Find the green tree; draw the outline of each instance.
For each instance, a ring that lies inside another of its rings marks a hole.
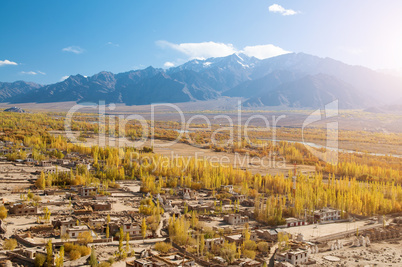
[[[205,247],[205,241],[204,234],[201,234],[200,243],[200,252],[201,256],[203,255]]]
[[[51,213],[48,208],[49,207],[44,207],[44,218],[46,222],[49,222],[50,220]]]
[[[34,266],[36,267],[40,267],[44,266],[44,264],[46,261],[46,256],[44,256],[44,255],[40,253],[36,253],[36,254],[34,262]]]
[[[197,214],[196,211],[192,211],[191,218],[191,226],[193,229],[197,226],[198,222]]]
[[[143,218],[141,228],[141,233],[143,238],[143,242],[146,242],[144,241],[146,236],[147,226],[145,219],[146,218]]]
[[[167,253],[172,247],[170,243],[162,242],[157,242],[155,245],[154,249],[159,252],[162,253]]]
[[[34,195],[30,190],[29,188],[27,195],[27,199],[30,200],[34,197]]]
[[[47,254],[46,261],[49,267],[50,266],[53,264],[53,252],[52,243],[51,239],[49,239],[46,246],[46,252]]]
[[[13,250],[17,247],[17,243],[16,239],[8,239],[4,241],[3,245],[3,249],[6,250]]]
[[[87,243],[91,243],[93,242],[93,238],[90,231],[86,231],[86,232],[79,233],[78,238],[78,243],[82,244],[86,246],[89,244]]]
[[[287,233],[279,232],[278,235],[278,247],[280,251],[288,250],[289,248],[289,238]]]
[[[110,232],[109,228],[109,224],[108,222],[106,229],[106,238],[109,238]]]
[[[129,246],[130,237],[129,233],[126,233],[126,251],[128,252],[130,247]]]
[[[243,233],[244,237],[244,243],[250,240],[249,224],[247,222],[245,225],[245,229]]]
[[[60,249],[59,253],[56,257],[55,263],[56,265],[56,267],[62,267],[64,263],[64,246],[61,246]]]
[[[262,241],[263,242],[259,242],[257,245],[257,247],[260,252],[267,253],[269,252],[269,244],[266,242]]]
[[[44,190],[46,187],[46,181],[45,176],[43,172],[44,171],[42,171],[39,178],[36,180],[35,185],[38,189]]]
[[[81,256],[81,255],[80,251],[76,250],[71,250],[69,254],[71,260],[75,260],[80,258]]]
[[[123,250],[123,245],[124,235],[123,228],[121,225],[119,233],[119,244],[118,251],[119,257],[123,259],[126,258],[126,253],[124,249]]]
[[[8,212],[6,208],[3,206],[5,205],[1,206],[0,207],[0,219],[3,220],[7,218]]]
[[[249,240],[245,242],[244,243],[244,248],[247,250],[251,250],[253,251],[257,249],[257,245],[254,241],[250,240]]]
[[[236,246],[234,242],[232,243],[228,243],[230,242],[225,241],[221,248],[220,253],[221,257],[225,259],[228,263],[232,263],[234,261],[236,253]]]
[[[93,248],[95,247],[92,247],[90,256],[88,262],[88,264],[92,267],[98,266],[98,261],[95,249]]]
[[[244,250],[243,254],[246,258],[255,259],[256,253],[255,251],[251,250]]]

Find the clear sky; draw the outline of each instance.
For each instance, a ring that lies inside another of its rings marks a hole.
[[[153,66],[162,68],[180,64],[192,58],[203,58],[211,56],[223,56],[236,52],[241,52],[258,57],[264,58],[288,52],[303,52],[324,57],[329,57],[351,64],[361,65],[376,69],[402,69],[402,1],[396,0],[286,0],[265,1],[255,0],[186,0],[108,1],[96,0],[64,1],[60,0],[34,1],[0,0],[0,80],[9,82],[19,80],[33,81],[44,84],[58,82],[65,76],[73,74],[91,75],[104,70],[115,73]]]

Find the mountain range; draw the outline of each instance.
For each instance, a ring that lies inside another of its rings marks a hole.
[[[107,103],[123,103],[129,105],[142,105],[165,102],[173,103],[217,99],[221,97],[242,97],[244,106],[249,107],[279,106],[297,108],[313,108],[320,107],[338,98],[340,108],[364,108],[394,104],[396,99],[402,99],[402,78],[385,74],[360,66],[352,66],[330,58],[323,58],[302,53],[291,53],[262,60],[242,54],[235,54],[224,57],[202,60],[196,59],[189,61],[182,65],[165,70],[151,67],[115,74],[104,71],[89,77],[78,74],[70,76],[63,81],[54,84],[44,85],[21,81],[10,83],[0,83],[0,102],[17,103],[43,103],[71,101],[79,102],[97,102],[104,99]]]

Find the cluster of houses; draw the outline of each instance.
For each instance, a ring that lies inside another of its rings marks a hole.
[[[57,168],[51,168],[57,166],[62,167],[57,170],[60,172],[67,171],[71,168],[75,167],[79,165],[86,165],[90,170],[92,160],[87,156],[77,153],[73,152],[69,153],[65,152],[63,154],[64,157],[61,159],[37,160],[33,158],[32,152],[32,148],[28,147],[25,147],[23,143],[19,144],[16,149],[16,144],[10,141],[0,141],[0,156],[1,154],[0,160],[6,160],[5,155],[14,153],[15,152],[26,152],[26,159],[16,159],[15,161],[18,163],[23,163],[27,165],[41,167],[46,168],[42,171],[47,172],[55,172]],[[50,153],[56,150],[50,147],[46,152]]]
[[[271,244],[271,253],[274,253],[275,266],[300,265],[314,262],[309,255],[319,252],[316,245],[308,242],[304,242],[302,234],[294,236],[286,231],[286,228],[302,226],[317,222],[323,223],[340,220],[340,211],[328,208],[323,209],[312,212],[313,216],[305,216],[302,218],[286,218],[286,224],[276,228],[262,227],[252,227],[250,233],[250,240],[257,242],[264,241]],[[204,246],[208,251],[227,242],[234,242],[238,248],[244,241],[243,231],[245,223],[252,223],[250,217],[254,214],[247,212],[250,199],[245,196],[235,193],[232,186],[223,186],[221,190],[228,193],[233,194],[229,202],[223,200],[222,205],[223,211],[226,205],[233,210],[231,203],[237,202],[241,204],[240,212],[236,213],[230,213],[222,216],[222,223],[228,225],[228,228],[223,225],[217,227],[213,227],[214,231],[220,229],[231,229],[221,237],[206,239]],[[202,214],[211,214],[208,216],[199,216],[200,220],[209,220],[210,216],[213,216],[213,211],[217,208],[213,198],[207,193],[203,194],[202,189],[197,192],[187,188],[183,188],[179,190],[178,196],[167,199],[157,194],[153,201],[158,201],[164,207],[171,207],[164,211],[172,212],[172,207],[174,203],[187,203],[181,206],[181,212],[185,205],[189,211],[196,211]],[[278,242],[279,233],[286,234],[293,244],[289,250],[283,251],[275,251],[273,244]],[[158,258],[150,258],[133,261],[131,266],[161,266]],[[263,266],[263,261],[242,259],[241,261],[237,262],[237,266]],[[217,266],[224,263],[224,259],[219,263],[219,257],[215,257],[212,261],[217,261]],[[189,263],[183,266],[192,266]],[[152,196],[148,193],[147,197]],[[173,207],[177,208],[178,204]]]
[[[187,256],[182,253],[171,253],[163,255],[154,255],[149,251],[145,257],[141,257],[135,260],[126,262],[126,266],[133,267],[151,267],[174,266],[196,266],[196,262],[195,262],[194,258]]]
[[[309,255],[317,250],[315,246],[304,241],[298,236],[294,237],[285,231],[287,227],[298,227],[317,222],[321,223],[339,220],[341,216],[339,210],[326,208],[312,212],[311,215],[300,218],[286,218],[286,224],[279,227],[266,227],[253,220],[253,199],[236,192],[232,185],[224,185],[217,192],[224,197],[218,199],[210,190],[193,190],[189,188],[178,188],[174,194],[154,195],[148,194],[143,197],[151,198],[154,203],[159,205],[165,212],[179,216],[187,212],[197,212],[199,219],[208,223],[213,220],[219,221],[218,225],[211,228],[216,232],[225,232],[220,237],[204,239],[204,246],[208,251],[227,242],[235,243],[237,247],[242,245],[245,237],[243,233],[245,224],[250,224],[250,239],[257,242],[264,241],[269,243],[271,247],[277,242],[280,233],[286,234],[291,239],[296,239],[290,250],[274,252],[276,263],[281,264],[286,263],[297,265],[309,262]],[[62,238],[71,241],[77,240],[82,233],[89,232],[96,242],[110,242],[119,232],[121,227],[125,236],[129,235],[131,239],[142,239],[141,223],[142,215],[125,213],[117,214],[113,212],[114,200],[102,193],[108,190],[99,186],[71,186],[67,192],[63,192],[65,204],[70,203],[71,207],[71,213],[57,216],[51,222],[51,227],[43,226],[40,231],[28,230],[29,234],[16,231],[16,236],[25,242],[31,242],[29,238],[43,235],[56,237],[62,245]],[[166,266],[189,266],[202,265],[202,260],[184,250],[178,251],[162,255],[145,249],[135,260],[127,262],[127,266],[143,267]],[[77,153],[66,153],[63,159],[53,160],[45,160],[38,162],[33,159],[28,148],[20,147],[26,150],[28,158],[22,163],[41,166],[45,172],[68,171],[78,165],[86,164],[88,169],[91,169],[90,159]],[[23,203],[13,203],[5,206],[11,216],[34,216],[42,213],[41,207]],[[43,244],[37,249],[23,249],[16,253],[20,257],[34,258],[36,253],[43,253]],[[263,260],[240,259],[233,263],[237,266],[263,266]],[[14,150],[14,143],[1,143],[0,148],[0,153],[7,154]],[[216,266],[221,266],[227,263],[221,258],[215,256],[213,260]],[[43,194],[48,195],[58,194],[58,189],[46,189]],[[167,225],[165,222],[162,226],[162,236],[168,238]],[[112,214],[111,220],[107,222],[106,215]],[[110,238],[106,238],[105,231],[109,232]],[[38,244],[32,243],[33,248]]]
[[[47,229],[47,234],[62,237],[71,241],[76,240],[83,232],[89,232],[94,239],[103,242],[107,226],[111,237],[118,235],[121,227],[125,236],[127,233],[131,239],[142,239],[141,220],[140,215],[135,219],[131,216],[112,216],[111,221],[107,222],[105,214],[109,214],[112,209],[113,201],[106,195],[99,195],[98,191],[105,191],[100,186],[74,186],[70,188],[70,192],[65,194],[65,199],[71,202],[73,212],[68,216],[58,216],[51,222],[52,228]],[[279,264],[289,263],[295,265],[305,264],[310,261],[309,255],[315,251],[314,245],[303,242],[299,236],[295,237],[285,231],[287,227],[303,226],[309,223],[306,219],[288,218],[285,225],[275,228],[256,226],[250,228],[250,239],[256,242],[265,241],[272,245],[278,242],[279,233],[287,234],[290,239],[298,239],[298,246],[286,251],[278,251],[274,253],[275,261]],[[146,198],[151,197],[155,204],[158,203],[168,213],[178,215],[182,214],[185,206],[189,211],[196,210],[207,215],[200,216],[200,220],[209,220],[210,216],[217,217],[221,215],[212,215],[217,206],[214,202],[214,197],[207,193],[197,192],[187,188],[182,188],[177,195],[156,195],[146,194]],[[222,227],[230,230],[220,237],[204,239],[204,247],[208,250],[221,245],[226,241],[241,246],[244,241],[244,225],[251,222],[250,217],[244,214],[248,207],[244,207],[237,213],[231,213],[221,216],[222,223],[228,225],[229,228]],[[132,261],[127,262],[127,266],[195,266],[199,262],[195,256],[189,256],[185,253],[175,252],[170,254],[162,255],[148,253]],[[39,211],[37,206],[32,206],[21,203],[16,203],[7,206],[10,215],[38,215]],[[340,219],[340,211],[327,208],[313,212],[312,222],[318,221],[323,222],[336,220]],[[242,259],[237,261],[237,266],[262,266],[264,262],[260,260]],[[21,250],[18,257],[23,257],[29,254],[31,258],[36,253],[41,253],[41,249],[35,250]],[[247,204],[248,198],[242,195],[234,194],[236,202]],[[223,264],[220,257],[216,257],[212,260],[217,264]],[[55,194],[56,190],[46,190],[46,194],[50,195]],[[228,192],[233,192],[230,186],[223,189]],[[30,237],[37,235],[40,232],[31,232]],[[231,201],[222,206],[230,206]],[[217,230],[222,226],[216,226],[213,230]],[[20,233],[20,239],[25,237]],[[187,203],[182,205],[179,203]]]

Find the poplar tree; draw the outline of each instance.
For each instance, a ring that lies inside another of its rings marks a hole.
[[[147,230],[147,225],[145,219],[146,218],[143,218],[141,228],[141,232],[143,239],[143,243],[145,243],[146,232]]]

